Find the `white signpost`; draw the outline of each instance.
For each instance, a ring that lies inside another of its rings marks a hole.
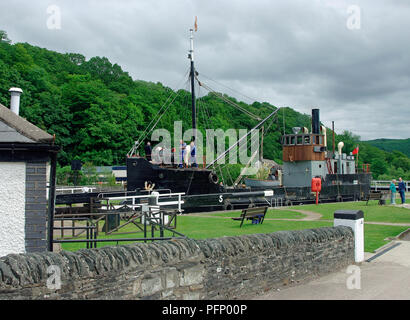
[[[359,210],[338,210],[334,212],[334,226],[345,226],[349,227],[353,230],[354,234],[355,250],[355,262],[359,263],[364,261],[364,216],[363,211]]]

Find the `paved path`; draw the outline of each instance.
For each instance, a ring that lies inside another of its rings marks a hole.
[[[347,269],[336,272],[297,286],[286,288],[279,291],[275,291],[253,298],[257,300],[359,300],[365,299],[378,300],[382,299],[389,300],[393,300],[410,299],[410,241],[396,241],[399,245],[371,261],[358,264],[360,271],[360,289],[348,289],[347,284],[352,277],[352,273],[347,273]],[[366,252],[366,260],[375,255],[367,253]]]
[[[304,221],[312,221],[321,219],[322,215],[318,213],[310,211],[304,210],[290,209],[290,211],[298,212],[307,216],[301,219],[295,219],[293,220]]]

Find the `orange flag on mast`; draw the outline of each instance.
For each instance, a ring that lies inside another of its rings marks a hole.
[[[195,26],[195,31],[196,33],[198,29],[197,20],[197,16],[195,16],[195,23],[194,28]]]

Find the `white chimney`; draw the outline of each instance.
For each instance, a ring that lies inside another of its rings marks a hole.
[[[10,108],[15,114],[19,115],[20,99],[20,97],[23,92],[23,90],[19,88],[12,88],[8,91],[11,93],[11,99]]]
[[[338,150],[340,158],[342,154],[342,148],[344,147],[344,143],[343,142],[339,142],[338,145]]]

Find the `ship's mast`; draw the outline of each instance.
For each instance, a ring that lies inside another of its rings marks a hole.
[[[190,29],[190,47],[189,56],[188,56],[190,60],[190,71],[191,89],[191,93],[192,113],[192,128],[194,132],[194,142],[196,139],[196,131],[197,127],[196,120],[196,108],[195,87],[195,77],[194,56],[194,50],[193,39],[194,41],[193,33],[194,29]]]

